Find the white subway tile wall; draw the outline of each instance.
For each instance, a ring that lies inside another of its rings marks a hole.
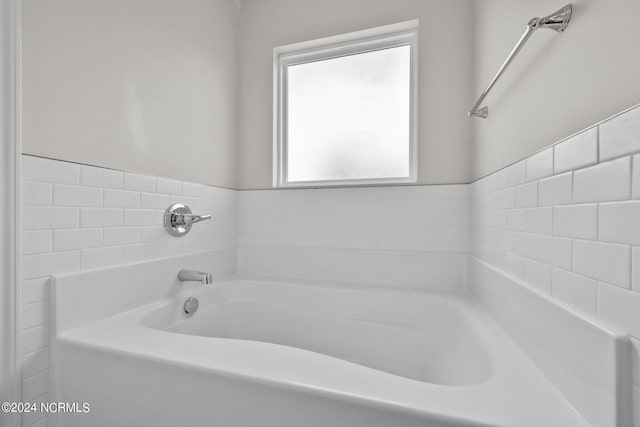
[[[568,171],[595,164],[598,162],[598,128],[594,127],[570,138],[554,146],[554,170],[555,174]]]
[[[552,175],[554,170],[554,152],[552,148],[543,151],[532,156],[526,160],[526,177],[527,181],[537,180]]]
[[[515,203],[516,207],[522,208],[529,207],[537,206],[538,200],[538,181],[531,183],[522,185],[517,187],[515,192],[516,198]]]
[[[528,183],[523,185],[515,176],[521,176],[522,161],[471,184],[472,255],[512,275],[567,307],[605,325],[631,335],[634,343],[634,398],[635,412],[640,413],[640,398],[637,394],[640,389],[640,319],[640,202],[631,201],[640,197],[640,146],[640,106],[559,143],[525,160],[525,173]],[[521,208],[525,208],[523,229]],[[639,417],[635,422],[636,427],[640,427]],[[515,241],[515,248],[508,242]]]
[[[135,174],[24,155],[22,191],[23,207],[22,270],[22,330],[23,401],[39,401],[47,398],[49,326],[49,275],[106,267],[132,262],[209,250],[237,250],[238,222],[238,195],[236,191]],[[162,224],[163,211],[173,202],[188,203],[195,213],[213,214],[213,220],[200,223],[188,235],[178,239],[169,235]],[[31,414],[23,418],[23,426],[46,425],[43,414]]]
[[[242,191],[240,195],[240,261],[239,272],[243,273],[314,278],[442,288],[464,287],[469,241],[469,194],[467,185],[442,185],[438,186],[424,186]],[[512,195],[500,195],[501,199],[514,198]]]
[[[601,160],[609,159],[634,153],[640,151],[640,109],[636,108],[604,123],[599,126],[600,138],[599,151]]]
[[[538,187],[539,197],[538,202],[540,206],[548,206],[568,204],[572,203],[572,195],[573,175],[571,171],[563,174],[541,180]]]
[[[635,201],[631,202],[602,203],[599,207],[599,236],[602,241],[625,243],[636,245],[640,245],[640,227],[635,226],[640,218],[640,202]]]
[[[619,159],[598,164],[598,165],[581,169],[574,171],[573,203],[597,202],[623,200],[628,200],[631,195],[631,157],[624,157]]]
[[[558,206],[553,208],[553,234],[557,236],[589,240],[597,240],[598,236],[598,204],[584,204],[582,205]]]
[[[640,199],[640,155],[633,155],[632,170],[633,170],[632,177],[632,195],[633,199]]]
[[[506,170],[506,174],[507,186],[512,187],[526,182],[526,163],[524,160],[509,166]]]

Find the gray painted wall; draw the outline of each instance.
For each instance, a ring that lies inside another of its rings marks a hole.
[[[237,141],[237,50],[236,46],[237,6],[232,0],[62,0],[54,1],[24,0],[23,87],[23,153],[116,169],[228,187],[236,187]]]

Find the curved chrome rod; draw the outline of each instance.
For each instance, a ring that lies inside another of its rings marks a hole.
[[[562,32],[568,27],[572,12],[572,5],[568,4],[556,12],[543,18],[533,18],[527,23],[527,28],[509,55],[487,87],[482,93],[477,101],[468,113],[469,117],[475,116],[485,118],[488,116],[488,106],[479,108],[482,103],[490,91],[509,65],[520,51],[535,30],[539,28],[547,28],[552,29],[558,32]]]

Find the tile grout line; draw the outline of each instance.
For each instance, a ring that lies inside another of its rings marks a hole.
[[[47,351],[49,351],[49,345],[45,345],[47,346],[44,346],[35,350],[34,350],[24,353],[21,354],[21,357],[23,357],[31,355],[35,353]]]
[[[48,366],[27,377],[22,378],[23,383],[24,382],[34,378],[35,377],[49,372],[49,370]],[[47,394],[48,392],[44,393]]]

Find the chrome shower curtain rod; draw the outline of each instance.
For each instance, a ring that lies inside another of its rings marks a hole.
[[[530,20],[524,33],[487,87],[482,93],[477,101],[468,113],[469,117],[475,116],[485,118],[488,116],[488,107],[486,106],[479,108],[485,98],[509,65],[536,29],[541,28],[549,28],[561,33],[567,28],[572,14],[572,4],[568,4],[553,14],[540,18],[537,17]]]

